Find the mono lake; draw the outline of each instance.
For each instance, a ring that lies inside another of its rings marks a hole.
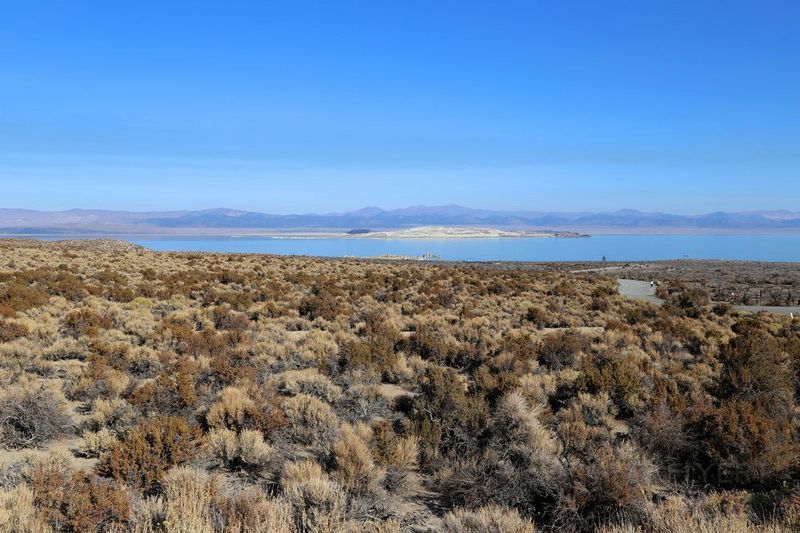
[[[344,256],[371,257],[384,255],[411,256],[434,254],[445,260],[470,261],[598,261],[604,257],[609,261],[665,260],[670,259],[715,259],[800,262],[800,235],[596,235],[588,238],[517,238],[422,240],[398,239],[256,237],[139,237],[128,240],[154,250],[165,251],[197,251],[239,253],[254,253],[340,257]]]

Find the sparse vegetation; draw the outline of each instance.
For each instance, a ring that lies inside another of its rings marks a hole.
[[[156,253],[129,246],[0,241],[0,443],[9,456],[0,467],[0,531],[282,531],[484,531],[528,533],[534,531],[795,531],[800,525],[800,321],[777,315],[745,315],[728,306],[712,305],[699,283],[678,269],[662,308],[618,297],[614,280],[601,273],[577,273],[552,265],[437,265],[224,254]],[[774,286],[797,290],[784,265]],[[724,283],[710,283],[712,299],[735,278],[723,271]]]

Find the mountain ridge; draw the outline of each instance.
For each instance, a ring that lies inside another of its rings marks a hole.
[[[618,230],[721,230],[800,231],[800,212],[787,210],[727,212],[722,211],[693,215],[686,215],[625,209],[601,212],[572,212],[533,210],[502,210],[476,209],[453,204],[439,206],[418,205],[388,210],[373,206],[342,213],[273,214],[220,207],[211,209],[159,211],[132,211],[97,209],[72,209],[61,211],[43,211],[28,209],[0,208],[0,232],[8,234],[18,229],[28,233],[48,229],[58,233],[69,231],[108,233],[142,232],[197,232],[201,230],[281,230],[302,229],[318,231],[327,230],[346,230],[354,227],[376,229],[397,229],[428,225],[567,230],[605,229]]]

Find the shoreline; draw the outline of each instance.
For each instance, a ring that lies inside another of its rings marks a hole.
[[[592,235],[573,232],[560,231],[546,232],[510,231],[498,230],[487,232],[478,231],[468,232],[434,232],[406,233],[404,229],[357,234],[326,232],[308,232],[304,231],[290,232],[216,233],[8,233],[0,234],[0,239],[76,240],[94,239],[141,240],[179,240],[234,239],[268,239],[299,240],[321,239],[340,240],[352,239],[357,240],[457,240],[480,239],[575,238],[588,238]]]
[[[297,252],[291,253],[268,251],[238,251],[187,249],[158,249],[126,239],[85,237],[74,239],[66,238],[42,239],[25,236],[16,237],[0,236],[0,248],[29,247],[58,249],[85,248],[136,250],[158,254],[192,254],[294,257],[302,257],[334,261],[343,260],[397,262],[417,261],[434,264],[508,268],[535,268],[543,266],[559,266],[575,274],[604,275],[625,270],[642,272],[657,267],[696,265],[721,267],[734,265],[743,266],[756,264],[773,266],[790,265],[794,268],[800,264],[800,259],[732,258],[717,257],[679,257],[620,259],[532,259],[446,258],[434,252],[422,252],[418,254],[405,254],[387,253],[372,255],[355,255],[349,254],[329,255]]]

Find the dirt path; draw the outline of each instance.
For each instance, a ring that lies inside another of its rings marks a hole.
[[[402,530],[412,533],[434,533],[441,530],[441,519],[445,511],[442,506],[441,495],[422,484],[421,480],[417,478],[407,492],[404,500],[400,502],[396,510],[403,518],[403,524]]]
[[[618,279],[618,290],[620,294],[628,298],[644,301],[660,305],[665,301],[655,295],[655,288],[650,282],[637,280],[625,279]]]
[[[655,287],[651,286],[650,282],[637,280],[625,279],[618,279],[618,290],[620,294],[628,298],[653,303],[657,305],[662,305],[665,301],[655,295]],[[762,311],[796,317],[800,317],[800,307],[768,306],[733,306],[737,311],[757,313]]]

